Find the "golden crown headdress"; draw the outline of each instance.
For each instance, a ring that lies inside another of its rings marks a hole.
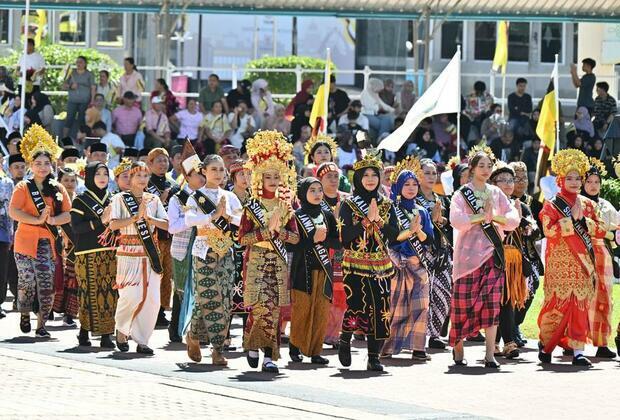
[[[282,133],[274,130],[259,130],[247,141],[246,148],[248,159],[244,167],[251,171],[251,184],[253,196],[258,197],[262,196],[262,188],[263,172],[270,170],[274,170],[279,172],[283,186],[291,190],[292,195],[294,196],[296,187],[296,180],[297,176],[294,166],[294,157],[292,153],[293,147],[284,136]]]
[[[419,158],[414,155],[410,155],[398,162],[390,176],[390,180],[393,184],[397,181],[399,176],[403,171],[408,170],[414,173],[417,178],[420,178],[422,171]]]
[[[560,177],[565,177],[570,171],[576,171],[583,177],[591,166],[587,156],[582,151],[575,149],[565,149],[559,151],[553,158],[551,167],[553,172]]]
[[[39,152],[44,152],[49,153],[53,161],[56,161],[62,152],[62,148],[57,144],[49,133],[41,126],[35,123],[26,131],[20,144],[20,151],[26,162],[30,163],[33,161],[33,157]]]
[[[124,172],[128,171],[131,169],[132,165],[133,162],[128,158],[122,158],[122,159],[118,166],[115,167],[113,171],[114,176],[117,177]]]
[[[460,163],[461,165],[461,159],[458,157],[460,156],[453,156],[448,160],[447,165],[446,165],[449,170],[454,170]]]
[[[494,164],[497,160],[497,159],[492,150],[484,141],[483,141],[478,144],[473,146],[469,151],[467,156],[469,161],[478,153],[481,152],[486,153]]]
[[[353,164],[354,172],[361,169],[372,168],[377,168],[380,172],[383,168],[383,165],[381,157],[381,150],[373,149],[366,149],[366,153],[361,160],[359,160]]]
[[[332,156],[332,160],[336,158],[338,145],[333,138],[325,134],[319,134],[314,137],[310,138],[306,143],[304,148],[305,152],[305,162],[306,164],[310,163],[311,159],[311,153],[316,144],[321,143],[326,143],[330,151]]]
[[[601,178],[606,177],[608,173],[607,172],[605,165],[602,161],[594,157],[590,157],[589,159],[590,163],[590,167],[588,171],[586,171],[590,174],[594,173],[598,174]]]

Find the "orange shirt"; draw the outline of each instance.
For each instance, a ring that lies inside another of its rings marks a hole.
[[[36,258],[38,242],[41,239],[49,239],[55,256],[55,252],[54,239],[50,231],[43,225],[32,225],[19,222],[14,241],[14,252]],[[16,185],[11,199],[10,206],[18,209],[34,216],[38,215],[37,211],[25,181],[21,181]],[[68,212],[71,208],[71,202],[67,192],[61,184],[57,187],[63,195],[62,212]],[[48,206],[52,207],[54,200],[50,197],[44,197],[44,200]]]

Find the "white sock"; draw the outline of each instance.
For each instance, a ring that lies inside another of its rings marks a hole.
[[[584,351],[582,350],[574,350],[574,357],[576,358],[583,355],[584,353]]]
[[[258,351],[250,350],[249,353],[249,357],[253,358],[257,358],[259,357],[259,353]]]
[[[269,357],[264,357],[264,359],[263,364],[265,365],[269,363],[272,363],[272,359]]]

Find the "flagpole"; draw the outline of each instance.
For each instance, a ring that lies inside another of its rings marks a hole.
[[[559,85],[558,62],[558,54],[555,54],[555,70],[554,77],[555,99],[555,103],[556,125],[556,142],[555,140],[556,148],[557,153],[560,149],[560,124],[559,101]]]
[[[458,96],[459,111],[457,113],[457,157],[460,161],[461,152],[460,150],[461,136],[461,79],[461,46],[457,44],[458,66],[458,88],[456,93]]]
[[[505,109],[507,104],[506,97],[506,69],[504,65],[502,68],[502,114],[502,118],[505,118]]]
[[[24,31],[23,61],[21,71],[22,71],[21,78],[22,79],[20,96],[21,95],[20,122],[20,134],[23,135],[24,131],[24,117],[26,105],[25,103],[26,99],[26,88],[27,72],[26,61],[28,40],[29,30],[29,20],[30,4],[30,0],[26,0]]]
[[[326,48],[326,65],[324,73],[324,108],[325,112],[324,119],[324,130],[319,129],[323,134],[327,133],[329,110],[328,108],[329,104],[330,78],[329,74],[330,70],[330,65],[331,57],[330,48]]]

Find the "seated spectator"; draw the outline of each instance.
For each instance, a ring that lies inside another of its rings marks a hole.
[[[210,74],[208,77],[208,81],[207,86],[200,90],[198,100],[200,107],[200,112],[207,114],[211,110],[214,103],[219,101],[222,105],[224,110],[228,113],[228,105],[223,91],[220,85],[220,80],[218,75],[214,74]]]
[[[122,97],[123,105],[116,107],[112,113],[113,132],[120,136],[126,146],[134,146],[135,138],[143,118],[142,113],[139,108],[135,106],[136,97],[134,93],[128,90]]]
[[[223,112],[223,105],[221,101],[215,101],[212,105],[211,111],[205,115],[199,129],[199,140],[197,144],[201,150],[196,152],[200,155],[202,151],[203,155],[214,154],[219,149],[219,145],[226,143],[232,133],[232,130],[228,118]]]
[[[337,121],[348,112],[348,108],[350,104],[350,98],[346,92],[338,87],[336,83],[336,78],[334,74],[331,74],[330,79],[330,91],[328,101],[329,112],[328,123],[330,127],[333,121]],[[360,112],[361,110],[361,102],[360,104]]]
[[[108,156],[108,152],[107,145],[97,140],[88,145],[85,149],[85,153],[86,159],[88,163],[97,162],[107,163]]]
[[[198,139],[199,127],[204,118],[204,114],[201,113],[198,108],[198,101],[194,98],[188,98],[187,103],[187,108],[179,111],[170,118],[170,122],[175,125],[178,133],[177,139],[180,143],[187,138],[194,144]]]
[[[311,113],[311,105],[302,105],[298,106],[295,113],[295,117],[291,124],[291,133],[292,141],[294,142],[298,140],[301,134],[302,127],[311,125],[309,120]]]
[[[379,96],[384,103],[395,109],[399,107],[396,101],[396,96],[394,90],[394,81],[391,79],[385,79],[383,89],[379,92]]]
[[[307,124],[300,127],[300,132],[298,138],[294,139],[293,150],[293,154],[295,158],[296,165],[303,165],[305,160],[305,145],[307,141],[311,138],[312,132],[312,128]]]
[[[437,142],[436,142],[434,133],[432,129],[425,129],[417,132],[417,135],[415,139],[415,143],[419,150],[419,154],[420,158],[427,158],[431,159],[435,162],[442,162],[441,153],[441,149]]]
[[[239,101],[243,101],[250,106],[251,102],[250,90],[251,86],[251,82],[246,79],[239,81],[236,88],[229,91],[226,97],[226,100],[228,105],[228,109],[233,109],[238,105]]]
[[[12,99],[6,107],[4,111],[2,116],[7,126],[9,132],[19,131],[20,127],[20,122],[21,114],[25,114],[26,110],[21,108],[21,97],[18,95]]]
[[[9,73],[9,72],[5,66],[0,66],[0,86],[5,86],[0,93],[0,103],[4,103],[7,99],[12,99],[15,93],[14,83]]]
[[[517,136],[519,140],[524,140],[529,133],[528,121],[532,112],[533,105],[531,96],[525,92],[527,87],[527,80],[521,77],[516,80],[516,91],[510,94],[507,99],[509,116],[509,124],[510,128]]]
[[[529,124],[529,134],[526,138],[532,139],[537,137],[536,130],[540,115],[540,109],[537,108],[533,110],[528,122]],[[528,140],[524,141],[524,145],[525,145],[527,141]]]
[[[101,70],[99,73],[99,81],[96,86],[96,94],[100,94],[104,97],[105,105],[106,107],[110,106],[116,102],[117,89],[112,83],[109,79],[110,77],[109,71],[105,70]]]
[[[164,112],[168,118],[173,115],[178,111],[179,107],[179,103],[177,99],[168,86],[165,80],[161,78],[155,80],[155,89],[151,93],[151,99],[158,95],[161,98],[164,105]]]
[[[432,129],[434,133],[436,141],[441,148],[444,161],[450,159],[446,156],[456,153],[456,126],[450,120],[448,114],[439,114],[433,118]]]
[[[263,79],[257,79],[252,83],[251,98],[251,105],[254,110],[252,114],[258,127],[262,125],[265,119],[274,114],[274,104],[271,93],[268,88],[268,82]]]
[[[47,95],[46,95],[40,91],[35,91],[31,97],[31,108],[25,113],[24,124],[27,126],[36,123],[44,127],[48,132],[52,133],[52,126],[54,119],[54,111]]]
[[[578,108],[575,115],[574,124],[576,130],[578,134],[584,137],[584,140],[588,141],[594,138],[595,134],[594,128],[589,112],[587,108],[582,106]]]
[[[276,130],[282,133],[283,135],[288,136],[291,131],[291,121],[288,120],[285,115],[285,107],[279,104],[274,105],[275,110],[274,115],[269,117],[265,120],[263,124],[262,129],[267,130]]]
[[[112,131],[112,112],[107,108],[105,99],[104,95],[100,94],[96,94],[94,98],[94,102],[93,103],[95,108],[99,111],[100,115],[100,120],[106,124],[107,129],[108,133]]]
[[[120,137],[112,132],[108,132],[106,125],[102,120],[93,125],[93,133],[95,136],[100,138],[101,143],[105,144],[109,153],[108,166],[110,169],[114,169],[120,163],[120,159],[123,154],[125,149],[125,145]]]
[[[251,137],[257,129],[256,124],[252,116],[248,114],[248,108],[246,103],[241,100],[238,104],[228,116],[232,133],[229,140],[231,145],[240,150],[245,145],[245,140]]]
[[[587,146],[581,134],[576,130],[571,130],[566,133],[567,143],[567,148],[571,148],[578,149],[582,151],[587,152],[586,148]]]
[[[350,103],[348,111],[339,118],[338,122],[338,126],[346,125],[350,127],[350,129],[356,130],[361,129],[367,132],[370,130],[368,118],[362,113],[362,104],[359,100],[355,100]]]
[[[145,87],[145,83],[142,74],[137,69],[133,57],[126,57],[123,62],[123,65],[125,72],[120,78],[116,91],[116,98],[119,103],[124,103],[125,94],[128,92],[133,93],[135,106],[139,107],[141,100],[141,95],[144,91]]]
[[[521,149],[519,143],[515,140],[513,132],[508,128],[504,130],[501,136],[490,143],[490,147],[497,158],[507,163],[519,160],[521,154],[519,149]]]
[[[466,107],[463,114],[468,117],[471,123],[471,126],[476,127],[478,133],[469,133],[468,138],[479,138],[481,137],[480,133],[481,125],[485,118],[489,115],[491,107],[493,104],[493,98],[486,90],[486,84],[481,81],[474,82],[474,91],[469,94],[466,99]]]
[[[293,98],[286,107],[285,111],[285,115],[288,120],[292,121],[294,117],[295,110],[298,105],[307,103],[309,99],[313,98],[312,94],[314,87],[314,82],[309,79],[302,81],[301,89]]]
[[[101,115],[100,111],[96,107],[92,106],[86,109],[84,123],[88,126],[92,128],[96,122],[101,121]]]
[[[587,154],[591,157],[598,158],[596,159],[601,159],[601,157],[603,150],[604,143],[602,139],[601,138],[597,138],[592,141],[592,145],[591,149]]]
[[[387,104],[380,98],[379,94],[384,88],[383,83],[380,79],[370,78],[368,82],[368,86],[361,93],[360,98],[362,105],[362,113],[368,118],[369,126],[376,138],[380,138],[383,134],[388,133],[393,129],[393,121],[395,109]]]
[[[339,168],[352,168],[354,163],[358,160],[358,148],[357,148],[355,135],[345,126],[340,126],[337,133],[336,140],[338,144],[337,153],[337,163]]]
[[[491,114],[482,122],[481,129],[480,133],[482,138],[485,138],[488,144],[492,143],[493,141],[501,136],[507,125],[506,120],[502,116],[502,110],[501,105],[497,104],[493,104],[491,108]]]
[[[93,137],[92,129],[88,125],[84,125],[79,127],[76,135],[76,144],[83,150],[92,143]]]
[[[161,147],[168,148],[170,144],[171,134],[168,119],[164,111],[165,106],[160,96],[156,96],[151,99],[151,108],[147,110],[144,117],[145,131],[145,147],[152,148],[157,148]]]
[[[397,93],[396,98],[396,102],[399,106],[397,111],[401,114],[406,114],[412,107],[416,100],[415,87],[413,81],[409,80],[405,80],[402,86],[401,91]]]
[[[608,94],[609,88],[609,84],[605,81],[596,83],[596,89],[597,95],[594,101],[593,117],[594,117],[593,123],[594,127],[598,132],[601,137],[603,136],[614,117],[617,112],[617,106],[616,99]]]
[[[221,147],[218,153],[222,159],[224,163],[224,167],[228,170],[230,169],[230,165],[234,162],[240,159],[240,150],[232,145],[229,144],[221,146]]]

